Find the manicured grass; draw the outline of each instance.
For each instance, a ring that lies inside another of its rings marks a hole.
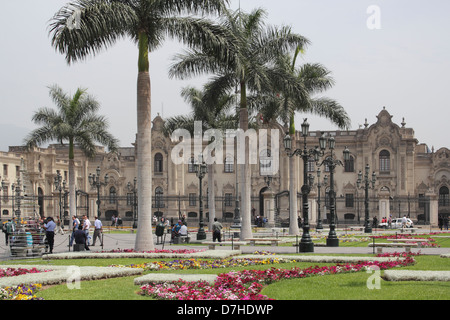
[[[284,280],[267,286],[261,293],[277,300],[399,300],[403,299],[414,300],[447,300],[450,295],[450,283],[445,282],[390,282],[381,280],[381,290],[368,290],[367,281],[373,275],[363,272],[358,273],[317,276],[301,279]],[[39,292],[38,296],[48,300],[151,300],[136,294],[140,288],[133,283],[134,277],[121,278],[82,282],[80,290],[76,289],[72,290],[68,289],[66,285],[53,286]],[[417,264],[401,269],[422,270],[450,270],[450,259],[445,259],[438,256],[415,256]],[[100,266],[115,264],[127,265],[137,263],[150,262],[143,259],[96,259],[94,260],[70,260],[54,261],[59,264],[70,265],[90,265],[94,262]],[[245,270],[247,267],[236,267],[234,268],[194,270],[161,271],[163,272],[192,273],[226,273],[232,270]],[[312,265],[311,263],[288,263],[257,266],[252,266],[251,269],[265,269],[273,267],[287,269],[294,267],[306,268]]]
[[[272,284],[263,289],[261,293],[275,300],[448,300],[450,295],[450,283],[446,282],[415,282],[411,281],[399,282],[393,282],[381,280],[379,289],[370,290],[366,283],[373,274],[360,272],[354,273],[319,276],[301,279],[286,280]]]
[[[275,300],[448,300],[450,296],[450,282],[430,282],[408,281],[395,282],[380,280],[380,289],[370,290],[367,285],[368,281],[373,284],[372,277],[374,273],[359,272],[355,273],[318,276],[308,278],[287,280],[272,284],[263,289],[261,293]],[[408,267],[402,267],[402,270],[434,270],[432,271],[450,270],[450,259],[445,259],[438,256],[415,256],[416,264]]]

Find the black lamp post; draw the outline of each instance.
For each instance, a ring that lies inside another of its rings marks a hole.
[[[101,172],[100,167],[97,167],[96,172],[96,174],[89,174],[89,182],[92,187],[96,187],[97,189],[97,217],[100,217],[100,202],[101,204],[100,197],[100,187],[108,184],[109,180],[109,177],[107,173],[104,178],[104,182],[100,182],[100,174]]]
[[[194,171],[199,179],[199,229],[197,235],[197,240],[205,240],[206,238],[206,233],[204,230],[203,211],[202,190],[202,180],[205,176],[207,172],[207,166],[205,162],[203,161],[203,157],[201,153],[199,156],[199,163],[194,164]]]
[[[372,178],[370,181],[369,174],[370,168],[368,164],[367,164],[365,168],[365,172],[364,177],[361,171],[359,172],[357,182],[357,187],[365,190],[365,228],[364,232],[367,233],[372,233],[372,229],[370,225],[369,218],[369,199],[368,190],[370,189],[374,189],[376,180],[376,175],[374,171],[372,174]],[[364,185],[362,187],[361,184],[363,181]]]
[[[334,137],[326,138],[322,135],[319,142],[320,144],[320,149],[324,152],[327,146],[327,141],[328,139],[328,147],[331,152],[331,154],[325,158],[320,165],[325,165],[329,168],[330,174],[330,187],[329,191],[330,211],[330,229],[329,234],[327,240],[327,246],[332,247],[339,247],[339,240],[337,237],[335,229],[335,216],[336,218],[335,209],[335,203],[336,195],[334,189],[334,174],[335,170],[338,165],[343,166],[345,165],[339,160],[334,158],[334,151],[336,144]],[[343,152],[344,157],[344,161],[348,161],[350,158],[350,152],[346,146]]]
[[[64,191],[65,194],[66,185],[66,181],[64,180],[63,182],[62,177],[60,171],[61,170],[57,170],[57,173],[55,177],[54,178],[55,190],[59,192],[59,219],[62,224],[62,207],[63,209],[62,200],[62,192]]]
[[[133,208],[133,229],[136,229],[137,227],[137,178],[134,178],[133,185],[129,181],[127,185],[128,191],[133,193],[133,204],[132,202]]]
[[[318,196],[318,201],[317,199],[318,205],[318,219],[317,223],[316,230],[322,230],[323,228],[321,214],[321,189],[322,185],[326,186],[328,182],[328,176],[324,176],[323,181],[323,185],[320,179],[321,175],[321,171],[319,167],[317,170],[317,174],[318,182],[317,180]]]
[[[308,163],[309,160],[312,156],[317,163],[321,154],[320,150],[317,147],[313,149],[307,149],[306,139],[309,133],[309,125],[306,118],[303,123],[301,126],[302,130],[302,135],[304,138],[304,148],[292,151],[292,140],[291,135],[287,134],[284,139],[284,146],[288,156],[292,157],[296,155],[301,157],[303,161],[304,168],[303,169],[304,179],[304,183],[301,189],[302,194],[303,210],[303,232],[301,241],[299,245],[299,252],[314,252],[314,246],[309,233],[310,228],[309,221],[309,210],[308,197],[311,190],[311,180],[307,173]]]
[[[1,187],[0,191],[2,192],[6,189],[6,185],[4,180],[2,180],[1,183]],[[1,212],[1,204],[2,200],[0,196],[0,214]]]
[[[13,213],[14,211],[16,218],[17,216],[17,221],[16,223],[19,229],[21,226],[21,201],[23,197],[22,196],[22,183],[20,178],[17,178],[17,182],[11,186],[13,193]],[[15,204],[15,209],[14,206],[14,202]],[[24,185],[23,188],[25,189]],[[15,192],[15,197],[14,195]]]

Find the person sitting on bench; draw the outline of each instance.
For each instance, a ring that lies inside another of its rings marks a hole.
[[[85,250],[90,250],[87,243],[87,236],[83,229],[83,226],[80,224],[78,228],[78,230],[76,230],[74,235],[75,243],[76,244],[80,245],[84,245]]]

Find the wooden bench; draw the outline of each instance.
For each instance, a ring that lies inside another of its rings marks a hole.
[[[32,256],[35,256],[42,255],[44,248],[45,250],[45,245],[35,245],[31,246],[10,246],[10,250],[11,256],[24,257],[28,255],[28,250],[32,250]]]
[[[413,233],[417,230],[419,229],[417,228],[400,228],[401,232],[401,233],[409,231],[409,232]]]
[[[358,231],[362,231],[366,228],[363,226],[354,226],[349,228],[351,229],[349,230],[353,231],[357,230]]]
[[[249,241],[251,246],[255,246],[257,242],[258,243],[265,243],[270,242],[271,244],[271,246],[278,246],[278,242],[282,241],[281,239],[271,238],[248,238],[250,239],[246,239],[246,241]]]
[[[382,253],[382,248],[390,247],[394,247],[398,248],[399,247],[404,248],[406,252],[410,252],[411,247],[418,247],[418,245],[413,243],[369,243],[368,247],[374,247],[377,249],[377,253]]]
[[[208,245],[210,250],[215,250],[215,247],[218,246],[232,246],[232,249],[235,250],[240,250],[240,246],[245,245],[247,244],[245,242],[235,241],[225,241],[223,242],[203,242],[203,244]]]
[[[391,241],[397,243],[415,243],[419,246],[417,247],[421,247],[421,243],[425,242],[429,242],[431,240],[427,239],[386,239],[387,241]]]

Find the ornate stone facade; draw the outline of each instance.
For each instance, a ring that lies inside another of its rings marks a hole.
[[[334,186],[336,194],[336,211],[339,224],[362,224],[364,220],[364,190],[358,190],[356,183],[359,171],[364,171],[367,164],[377,176],[374,190],[370,191],[370,216],[379,218],[390,216],[397,217],[409,215],[414,222],[437,224],[438,214],[450,215],[449,189],[450,185],[450,149],[431,150],[415,138],[413,128],[406,128],[406,123],[396,124],[387,110],[383,109],[376,118],[376,122],[372,124],[367,123],[358,130],[342,131],[323,131],[327,136],[333,136],[336,141],[335,156],[343,161],[342,152],[347,146],[351,153],[351,159],[341,167],[337,167],[334,179]],[[133,220],[135,208],[133,204],[134,194],[130,188],[136,175],[136,147],[120,148],[118,154],[108,154],[101,146],[95,159],[88,159],[77,149],[76,160],[77,214],[97,215],[97,196],[100,196],[100,217],[106,221],[113,215],[118,215],[126,221]],[[47,148],[37,148],[28,153],[22,147],[10,147],[9,152],[0,152],[1,177],[5,186],[1,194],[0,209],[2,219],[10,218],[12,214],[12,196],[11,185],[17,180],[21,159],[24,160],[29,185],[36,198],[36,209],[42,216],[59,216],[59,192],[54,190],[54,176],[59,169],[64,179],[68,179],[68,148],[58,145],[52,145]],[[153,183],[153,214],[176,218],[184,214],[190,221],[198,221],[199,204],[198,199],[199,181],[189,164],[174,165],[171,157],[172,151],[178,143],[163,135],[164,120],[159,116],[154,119],[152,131]],[[289,215],[289,161],[283,147],[284,129],[278,124],[262,124],[262,129],[278,129],[280,152],[258,152],[258,163],[251,165],[252,214],[270,217],[278,224],[286,225]],[[210,166],[209,171],[213,170],[214,181],[208,184],[208,176],[203,181],[205,215],[208,216],[212,204],[208,203],[207,196],[213,187],[215,198],[215,216],[223,221],[232,223],[237,203],[235,195],[240,189],[235,155],[224,152],[223,164]],[[321,203],[318,202],[317,176],[309,198],[310,224],[314,226],[317,221],[317,213],[320,205],[322,217],[327,222],[327,191],[330,186],[324,186],[320,189]],[[101,171],[101,180],[107,173],[109,177],[108,184],[100,188],[100,193],[88,183],[89,173],[95,173],[98,166]],[[296,182],[299,191],[303,183],[303,164],[300,157],[296,157]],[[322,131],[312,131],[306,139],[308,147],[317,146]],[[266,172],[267,166],[272,166],[273,157],[279,157],[279,170],[271,176],[270,185]],[[317,175],[317,163],[311,162],[308,166],[309,175]],[[297,148],[303,148],[303,138],[298,131],[295,138]],[[297,194],[299,215],[301,215],[301,195]],[[321,181],[328,169],[322,167]]]

